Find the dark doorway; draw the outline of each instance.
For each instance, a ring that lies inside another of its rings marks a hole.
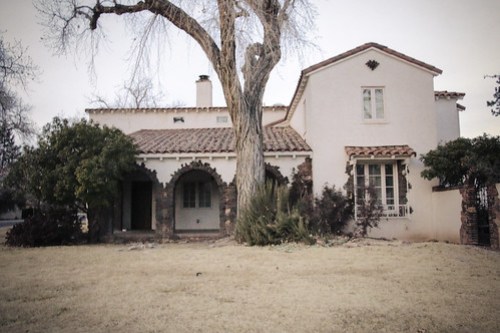
[[[152,182],[137,181],[133,181],[132,183],[131,208],[131,226],[132,230],[151,230],[152,194]]]

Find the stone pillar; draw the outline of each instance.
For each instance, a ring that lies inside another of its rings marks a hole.
[[[499,194],[495,184],[492,184],[487,187],[488,203],[489,229],[490,233],[490,244],[491,248],[496,249],[500,249],[499,233],[500,225],[500,199],[498,195]]]
[[[236,224],[237,208],[237,196],[236,185],[233,183],[231,183],[225,187],[224,192],[224,227],[225,235],[234,235],[235,228]]]
[[[168,200],[168,190],[167,192],[168,185],[164,187],[160,184],[156,184],[153,191],[154,199],[156,202],[156,232],[160,238],[170,238],[173,234],[171,214],[173,207],[171,207],[170,200]]]
[[[460,236],[461,244],[470,245],[478,245],[478,234],[477,215],[476,206],[475,208],[476,192],[474,186],[469,186],[465,185],[460,189],[460,193],[462,196],[462,204],[461,221]]]

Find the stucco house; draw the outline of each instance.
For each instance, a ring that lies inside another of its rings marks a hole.
[[[369,182],[374,184],[384,206],[384,215],[379,228],[371,230],[370,236],[405,239],[439,239],[459,242],[460,207],[452,207],[453,215],[444,217],[435,207],[443,205],[431,189],[438,183],[420,178],[423,165],[418,157],[443,142],[460,137],[459,112],[465,109],[456,102],[464,97],[463,93],[434,90],[434,77],[443,73],[440,69],[376,43],[368,43],[302,70],[290,106],[264,107],[263,115],[266,170],[266,175],[283,182],[300,166],[309,164],[313,181],[313,191],[317,196],[325,185],[334,185],[338,188],[346,187],[354,196],[361,195],[357,189]],[[87,109],[90,118],[98,123],[119,128],[135,140],[140,150],[138,163],[142,166],[123,183],[122,200],[116,205],[113,224],[108,231],[137,230],[155,230],[164,236],[208,232],[222,235],[231,232],[235,222],[236,195],[234,183],[236,164],[231,120],[226,108],[212,106],[212,84],[207,76],[201,76],[197,82],[197,107],[130,109]]]

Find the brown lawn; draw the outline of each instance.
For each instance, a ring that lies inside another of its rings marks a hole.
[[[437,243],[408,243],[368,240],[331,247],[306,246],[291,244],[273,247],[245,247],[226,240],[213,243],[165,244],[148,247],[124,245],[104,245],[23,249],[0,247],[0,332],[500,332],[500,252],[474,247]],[[0,237],[4,237],[5,229],[0,229]]]

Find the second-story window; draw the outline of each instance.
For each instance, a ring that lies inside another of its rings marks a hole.
[[[384,92],[383,88],[377,87],[370,87],[372,88],[364,87],[363,90],[363,118],[366,120],[380,120],[385,119],[384,102]]]

